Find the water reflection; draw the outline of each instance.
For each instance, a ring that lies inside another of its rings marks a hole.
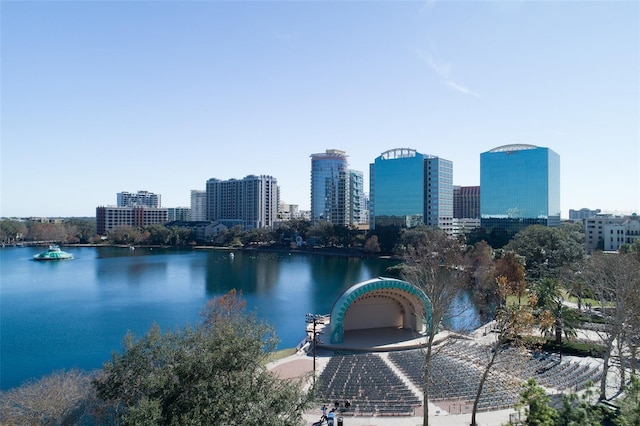
[[[443,320],[443,325],[447,328],[460,332],[469,332],[476,329],[482,324],[481,320],[482,320],[478,310],[473,306],[471,294],[471,290],[466,290],[460,292],[453,301],[449,310],[446,316]]]
[[[388,259],[364,259],[287,253],[236,252],[233,261],[229,257],[229,252],[221,250],[180,250],[109,248],[73,248],[75,260],[61,263],[42,263],[29,260],[39,249],[4,249],[0,252],[0,320],[2,327],[0,350],[0,388],[5,389],[54,370],[77,367],[89,370],[100,367],[113,351],[120,349],[123,337],[129,329],[139,335],[144,334],[154,322],[166,330],[179,328],[201,321],[200,312],[209,299],[224,294],[233,288],[242,290],[250,310],[255,310],[260,318],[275,326],[281,348],[294,346],[304,337],[305,313],[329,313],[334,302],[346,288],[367,279],[388,275],[385,271],[398,262]],[[466,328],[480,321],[477,313],[470,311],[451,324],[455,327]],[[461,307],[472,303],[469,294],[463,294],[455,302]]]
[[[246,295],[257,293],[266,293],[273,289],[279,278],[281,261],[275,253],[261,253],[239,252],[235,253],[232,259],[226,251],[211,251],[206,257],[206,291],[208,297],[214,297],[225,293],[234,288],[241,291]]]
[[[163,281],[166,279],[167,269],[167,262],[159,256],[155,257],[139,255],[124,258],[114,257],[107,257],[104,261],[97,264],[95,271],[98,279],[107,279],[107,284],[114,284],[122,282],[137,286],[147,283]]]

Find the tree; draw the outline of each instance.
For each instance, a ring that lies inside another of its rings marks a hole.
[[[377,235],[373,235],[367,239],[364,246],[364,251],[368,253],[379,253],[381,250]]]
[[[494,258],[494,250],[490,247],[486,241],[480,241],[471,246],[467,246],[467,250],[464,256],[465,269],[468,273],[469,285],[472,290],[471,295],[481,317],[481,321],[486,322],[492,317],[491,312],[499,301],[494,274],[495,263]]]
[[[395,225],[389,225],[385,226],[376,226],[376,228],[370,232],[370,236],[373,235],[377,235],[380,246],[381,252],[386,253],[392,253],[397,244],[399,240],[400,234],[400,227]]]
[[[640,239],[636,239],[630,244],[626,243],[622,245],[621,245],[619,249],[620,253],[627,254],[635,255],[636,257],[640,258]]]
[[[115,244],[119,244],[130,245],[139,244],[142,239],[142,236],[139,230],[136,228],[129,226],[122,225],[108,231],[108,239]]]
[[[431,318],[426,319],[430,325],[426,336],[423,391],[424,409],[423,425],[428,425],[428,380],[434,340],[441,322],[448,313],[452,302],[466,283],[463,265],[463,248],[458,242],[449,238],[443,231],[422,226],[403,230],[398,249],[404,259],[400,267],[400,276],[424,292],[431,302]]]
[[[582,312],[583,303],[582,302],[585,297],[589,297],[591,293],[585,280],[583,272],[585,268],[586,258],[566,266],[561,269],[559,275],[564,288],[569,294],[577,299],[577,304],[578,312]]]
[[[559,418],[555,423],[564,426],[599,426],[603,424],[604,414],[598,405],[592,405],[591,401],[593,396],[593,391],[589,387],[580,397],[574,393],[563,395],[562,402],[562,408],[558,410]]]
[[[301,423],[303,412],[308,405],[311,394],[303,391],[301,382],[282,380],[265,369],[268,354],[275,349],[277,340],[272,327],[258,321],[255,315],[244,313],[244,301],[234,292],[210,302],[204,313],[205,322],[201,325],[174,332],[162,332],[156,325],[142,338],[136,338],[129,333],[125,339],[123,353],[112,355],[112,360],[106,363],[100,376],[93,382],[98,396],[108,403],[122,424],[152,424],[156,425],[197,424],[251,425],[260,424],[296,425]]]
[[[562,344],[562,335],[568,338],[577,336],[576,330],[579,322],[578,312],[564,305],[564,300],[562,290],[557,280],[549,278],[543,278],[534,285],[533,291],[536,295],[539,320],[541,331],[546,334],[553,332],[555,336],[555,342],[558,346]]]
[[[0,239],[5,243],[11,244],[15,242],[24,238],[28,231],[26,226],[23,222],[7,219],[3,219],[5,220],[0,220]]]
[[[467,235],[467,243],[470,245],[474,245],[483,241],[488,244],[488,235],[485,228],[477,227],[472,229]]]
[[[179,246],[193,243],[195,245],[195,234],[193,230],[189,228],[176,227],[175,226],[170,228],[171,233],[171,237],[170,237],[172,245]]]
[[[584,232],[579,230],[574,226],[565,226],[557,228],[538,225],[532,225],[517,233],[505,247],[506,250],[512,251],[526,259],[526,272],[529,277],[536,279],[553,273],[562,266],[570,264],[579,260],[585,256],[584,237]]]
[[[521,298],[525,295],[526,289],[524,258],[521,257],[512,252],[506,251],[496,262],[494,273],[496,277],[505,277],[503,284],[507,286],[507,290],[499,291],[503,295],[512,295],[518,297],[518,303],[521,304]]]
[[[493,328],[496,333],[496,342],[491,347],[490,353],[478,386],[472,410],[471,426],[477,426],[476,419],[479,403],[483,388],[489,376],[491,370],[498,361],[500,354],[504,352],[507,348],[512,347],[523,349],[522,336],[529,331],[535,322],[534,308],[536,304],[535,296],[528,299],[528,303],[524,305],[519,302],[518,304],[513,303],[503,305],[497,308],[495,323]],[[508,278],[504,276],[499,276],[495,282],[496,287],[501,299],[506,300],[511,289],[508,283]]]
[[[83,424],[89,419],[95,395],[91,392],[90,379],[88,375],[77,370],[55,372],[38,380],[31,381],[11,390],[0,393],[0,423],[10,425],[60,425]]]
[[[145,227],[144,230],[149,234],[145,242],[149,244],[156,245],[165,245],[169,244],[171,237],[171,231],[163,225],[159,224],[153,224]]]
[[[90,243],[96,234],[96,221],[95,217],[78,217],[74,218],[65,219],[64,225],[67,230],[67,242]]]
[[[34,241],[55,241],[62,242],[66,241],[67,233],[63,223],[51,223],[31,222],[28,226],[28,234],[27,238]]]
[[[243,233],[241,225],[235,225],[229,229],[223,230],[220,234],[216,239],[216,241],[224,246],[229,247],[241,247],[242,243],[241,238]]]
[[[632,376],[629,385],[625,387],[625,395],[620,400],[620,408],[619,413],[614,423],[619,426],[636,426],[640,424],[640,379],[636,376]]]
[[[529,379],[523,386],[521,396],[520,405],[525,408],[526,420],[524,424],[534,426],[554,426],[558,418],[558,412],[549,405],[549,398],[546,394],[544,388],[537,385],[535,379]]]
[[[597,253],[590,257],[585,269],[585,280],[593,290],[594,296],[599,302],[601,311],[606,320],[604,332],[598,332],[605,347],[605,351],[603,359],[603,372],[600,384],[600,399],[606,399],[607,379],[612,357],[616,356],[623,357],[625,352],[624,342],[629,341],[629,337],[637,336],[638,316],[640,309],[640,259],[633,255],[627,254],[613,254]],[[620,368],[620,383],[622,387],[625,382],[625,368]]]
[[[263,244],[271,242],[275,239],[275,234],[273,230],[268,228],[254,228],[243,233],[241,240],[244,245],[251,244]]]
[[[304,242],[308,237],[308,231],[311,226],[311,222],[303,219],[293,219],[288,221],[279,222],[278,226],[274,231],[274,240],[281,244],[291,244],[295,243],[296,237],[300,236]]]

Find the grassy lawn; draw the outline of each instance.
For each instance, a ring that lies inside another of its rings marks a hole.
[[[592,343],[577,341],[567,341],[565,338],[562,345],[556,345],[552,339],[531,336],[526,338],[527,344],[532,348],[537,348],[556,353],[562,353],[566,355],[572,355],[584,357],[588,356],[601,357],[603,356],[605,349],[602,345]]]
[[[280,359],[285,358],[296,353],[296,349],[294,348],[288,348],[280,350],[279,350],[268,355],[268,362],[272,362]]]
[[[581,298],[581,306],[584,311],[586,304],[590,303],[594,307],[599,307],[601,302],[595,299],[587,298]],[[565,290],[563,290],[563,296],[566,301],[571,302],[577,304],[578,302],[577,297],[572,296]],[[610,307],[614,306],[614,302],[605,303],[605,307]]]

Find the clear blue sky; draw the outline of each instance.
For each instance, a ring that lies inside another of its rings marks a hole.
[[[479,154],[503,144],[522,143],[549,147],[561,156],[561,204],[563,218],[571,208],[600,208],[606,211],[640,212],[640,3],[636,1],[386,1],[315,2],[123,1],[5,1],[1,2],[1,216],[94,216],[96,205],[115,205],[117,192],[146,190],[161,194],[163,207],[189,206],[190,189],[204,189],[207,178],[240,178],[253,173],[277,177],[283,201],[310,208],[310,154],[334,148],[348,152],[351,168],[363,171],[368,186],[368,166],[382,151],[403,146],[454,161],[454,185],[479,185]]]

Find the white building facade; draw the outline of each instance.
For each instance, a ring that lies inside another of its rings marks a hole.
[[[206,210],[207,202],[206,190],[191,190],[190,202],[191,206],[191,212],[190,221],[205,221],[207,218]]]
[[[640,217],[636,215],[626,216],[618,216],[603,214],[598,215],[585,219],[585,240],[587,252],[591,252],[595,250],[614,251],[618,251],[621,245],[626,244],[633,244],[636,240],[640,239]]]
[[[223,181],[215,178],[209,179],[206,184],[207,210],[207,220],[219,222],[230,228],[237,225],[245,229],[271,228],[277,219],[279,200],[279,188],[277,184],[277,179],[271,176],[261,175],[250,175],[240,180],[232,179]]]
[[[164,224],[168,222],[168,208],[152,208],[141,206],[131,207],[99,206],[96,210],[96,230],[99,235],[105,235],[108,231],[120,226],[143,227],[154,224]]]

